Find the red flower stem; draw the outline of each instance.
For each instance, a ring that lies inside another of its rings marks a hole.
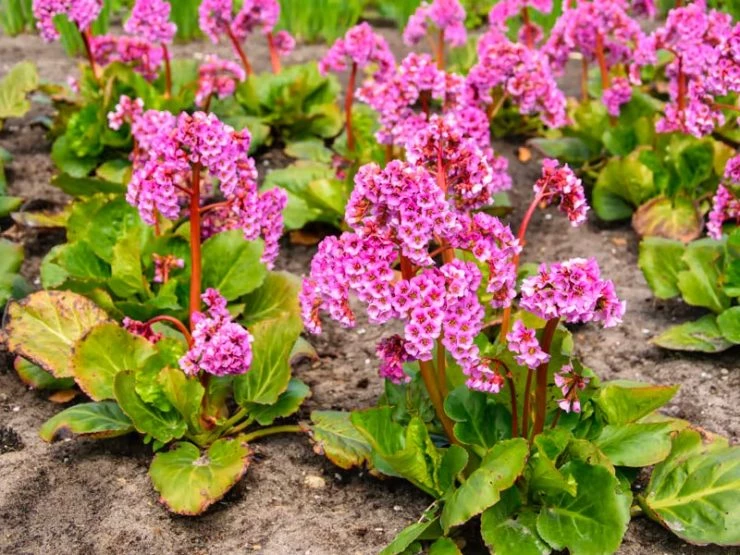
[[[194,327],[193,316],[195,312],[200,311],[201,301],[201,226],[200,199],[200,179],[201,167],[198,162],[193,166],[192,173],[192,191],[190,199],[190,227],[191,271],[190,294],[190,325],[191,331]]]
[[[393,159],[394,155],[394,148],[393,144],[388,144],[386,145],[385,146],[385,150],[386,164],[390,162]]]
[[[192,190],[190,189],[188,189],[178,184],[174,184],[175,188],[188,195],[192,195]]]
[[[603,37],[600,33],[596,33],[596,55],[600,70],[602,86],[602,89],[605,90],[609,88],[610,84],[609,74],[604,51]]]
[[[548,382],[547,378],[549,362],[545,362],[538,367],[537,372],[537,381],[535,395],[535,418],[533,430],[533,437],[541,433],[544,428],[547,406],[547,390]],[[542,345],[542,350],[546,353],[550,353],[553,338],[559,322],[559,318],[551,318],[547,323],[543,332]]]
[[[166,44],[163,42],[161,44],[165,69],[165,98],[167,99],[171,98],[172,92],[172,78],[171,65],[169,51]]]
[[[160,222],[160,216],[159,212],[155,207],[154,212],[154,229],[155,237],[159,237],[161,235]]]
[[[494,104],[489,105],[487,110],[487,114],[489,121],[493,120],[503,106],[505,102],[509,96],[507,92],[504,92],[497,102]]]
[[[444,37],[444,30],[440,29],[438,33],[437,47],[436,54],[436,58],[437,66],[439,70],[444,70],[445,66]]]
[[[227,35],[231,41],[233,46],[237,53],[248,76],[253,76],[253,70],[251,65],[241,45],[233,33],[230,27],[227,27]]]
[[[281,71],[281,66],[280,57],[278,52],[275,46],[273,33],[269,32],[267,35],[268,45],[270,54],[270,58],[272,69],[274,74],[279,74]]]
[[[532,30],[528,7],[525,5],[521,10],[521,15],[525,29],[525,43],[528,48],[533,49],[534,47],[534,36]]]
[[[713,103],[713,107],[716,109],[733,111],[738,112],[740,112],[740,107],[738,106],[733,105],[724,103]]]
[[[212,92],[206,99],[205,104],[204,102],[203,110],[206,114],[210,112],[210,107],[213,96]]]
[[[165,315],[161,315],[155,317],[151,319],[146,322],[147,325],[151,325],[158,322],[166,322],[172,324],[175,328],[182,333],[185,338],[187,342],[189,347],[191,347],[193,343],[193,339],[191,333],[183,323],[177,319],[173,317]]]
[[[345,112],[347,141],[347,147],[350,152],[354,152],[355,148],[355,142],[352,121],[352,111],[356,82],[357,72],[358,68],[356,63],[353,62],[350,74],[348,86],[345,98]]]
[[[222,208],[230,206],[228,201],[224,201],[222,202],[218,202],[214,203],[204,206],[199,209],[201,217],[207,213],[213,210]]]
[[[557,412],[551,424],[550,428],[553,429],[556,427],[560,417],[563,411],[562,410]],[[564,398],[567,400],[570,396],[576,386],[575,382],[574,384],[570,386],[570,387],[565,394]],[[570,405],[570,409],[572,410],[573,403],[571,400]]]
[[[428,91],[422,91],[420,94],[420,100],[423,112],[428,118],[430,114],[430,110],[429,97],[430,95]]]
[[[527,437],[529,430],[529,422],[531,407],[530,409],[531,397],[531,391],[532,377],[534,373],[530,368],[527,373],[523,402],[522,421],[522,427],[521,429],[522,437]]]
[[[507,375],[506,380],[509,387],[510,393],[510,397],[512,420],[512,438],[519,437],[518,418],[518,409],[516,389],[515,384],[507,368]]]
[[[99,70],[94,58],[91,46],[91,36],[89,28],[81,31],[81,36],[88,60],[90,66],[94,77],[98,83],[100,77]]]

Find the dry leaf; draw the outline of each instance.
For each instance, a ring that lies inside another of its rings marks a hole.
[[[58,391],[49,396],[49,401],[59,404],[63,404],[69,402],[75,398],[79,393],[79,391],[75,389],[64,390]]]
[[[610,240],[614,245],[620,247],[624,247],[628,244],[626,238],[622,237],[614,237]]]
[[[290,242],[294,245],[311,246],[318,244],[322,237],[318,235],[300,230],[295,231],[291,231],[289,235]]]
[[[526,163],[530,161],[532,157],[532,153],[530,149],[525,147],[519,147],[517,153],[519,161],[523,163]]]

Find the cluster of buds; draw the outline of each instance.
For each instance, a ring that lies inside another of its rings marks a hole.
[[[235,92],[238,83],[246,79],[246,72],[240,65],[232,61],[221,59],[214,55],[209,55],[203,64],[199,67],[198,84],[198,88],[195,99],[196,105],[202,108],[207,107],[212,96],[216,96],[220,99],[230,96]]]
[[[552,0],[501,0],[495,4],[489,13],[489,22],[491,26],[501,32],[506,32],[507,20],[517,14],[521,14],[523,20],[518,37],[519,41],[531,49],[543,38],[543,32],[541,27],[531,21],[529,15],[530,8],[543,13],[550,13],[552,10]]]
[[[435,0],[430,4],[424,1],[411,16],[403,33],[403,38],[406,45],[414,46],[428,36],[429,28],[429,23],[433,24],[442,36],[442,42],[455,46],[463,46],[467,40],[467,33],[464,25],[466,14],[464,9],[458,0]]]
[[[722,238],[723,224],[728,221],[732,221],[740,225],[740,200],[736,195],[735,191],[740,185],[740,155],[736,155],[727,162],[724,176],[726,184],[720,184],[713,200],[713,206],[708,216],[707,229],[708,236],[718,240]]]
[[[103,4],[103,0],[33,0],[32,8],[34,17],[37,21],[37,27],[43,39],[49,42],[58,40],[60,35],[54,24],[54,18],[59,15],[64,15],[77,26],[81,32],[85,32],[96,19],[100,13]]]
[[[138,73],[151,82],[156,79],[164,59],[163,52],[160,46],[145,39],[131,36],[100,35],[91,38],[90,45],[93,58],[96,64],[100,66],[105,66],[115,62],[119,62],[129,65]]]
[[[577,374],[571,365],[565,365],[554,376],[555,385],[560,389],[563,395],[562,399],[558,400],[558,406],[564,411],[568,413],[572,412],[577,413],[581,413],[581,403],[578,395],[579,391],[583,391],[590,381],[590,378]]]

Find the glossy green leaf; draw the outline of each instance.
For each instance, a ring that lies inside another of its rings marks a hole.
[[[564,493],[547,498],[537,518],[537,532],[555,550],[568,549],[572,555],[582,555],[610,554],[616,552],[626,531],[630,517],[629,508],[620,497],[618,490],[618,480],[603,466],[593,466],[580,461],[570,461],[561,470],[564,475],[574,477],[578,484],[576,497]]]
[[[574,496],[576,493],[577,485],[573,476],[564,476],[556,466],[556,461],[566,448],[573,436],[570,432],[562,428],[558,428],[551,430],[547,430],[534,439],[534,450],[528,462],[526,474],[529,486],[534,491],[546,494],[555,494],[564,492]]]
[[[80,191],[81,195],[85,191],[87,195],[102,191],[97,186],[94,188],[90,187],[87,181],[83,184],[74,182],[71,178],[84,178],[97,166],[98,162],[96,156],[80,157],[74,153],[66,135],[64,135],[55,140],[52,146],[51,159],[63,174],[51,182],[58,186],[65,192],[69,194],[75,195],[74,191]],[[116,190],[121,190],[121,185],[115,184]],[[64,178],[65,175],[70,179]]]
[[[67,390],[75,387],[75,381],[71,378],[55,378],[48,372],[36,365],[21,357],[16,357],[14,361],[14,368],[22,382],[32,389],[56,391],[59,390]]]
[[[59,413],[44,423],[40,430],[40,435],[46,442],[51,442],[64,436],[70,434],[94,438],[108,438],[115,437],[129,433],[134,429],[131,422],[114,401],[85,403],[72,406]]]
[[[485,511],[481,518],[481,532],[483,539],[490,550],[498,555],[547,555],[552,552],[550,548],[540,537],[536,528],[537,513],[531,508],[523,508],[518,490],[512,488],[502,492],[500,501]]]
[[[419,521],[408,526],[398,533],[391,543],[382,550],[378,555],[401,555],[407,553],[407,549],[420,539],[432,537],[437,537],[442,534],[439,525],[439,506],[436,504],[427,510]]]
[[[141,244],[139,229],[134,228],[121,236],[113,248],[111,267],[111,278],[108,285],[111,291],[120,298],[127,298],[139,294],[146,295],[150,294],[148,282],[143,274]]]
[[[250,416],[256,419],[259,424],[263,426],[267,426],[273,423],[275,419],[287,417],[297,412],[303,402],[310,394],[310,388],[303,382],[293,377],[289,383],[287,388],[278,398],[276,402],[270,405],[262,405],[252,404],[247,407]]]
[[[608,425],[604,427],[593,441],[615,466],[642,467],[653,465],[665,459],[669,454],[671,447],[671,434],[673,427],[671,423],[627,423],[629,424]]]
[[[466,522],[495,504],[499,501],[501,492],[511,487],[519,476],[523,473],[529,453],[527,441],[521,437],[500,442],[487,452],[478,468],[468,477],[464,483],[447,498],[441,516],[441,524],[445,531]]]
[[[721,272],[723,257],[723,246],[719,242],[709,239],[704,239],[693,242],[689,245],[683,257],[687,269],[678,273],[678,286],[686,303],[695,306],[706,307],[717,314],[730,307],[730,299],[723,291],[721,285]]]
[[[31,107],[30,102],[26,99],[27,94],[37,88],[39,80],[38,71],[36,67],[32,62],[26,61],[17,64],[8,71],[0,81],[0,128],[2,125],[2,120],[13,117],[21,117],[27,113]]]
[[[673,386],[652,385],[644,383],[621,380],[604,382],[593,399],[610,424],[620,424],[634,422],[660,408],[670,401],[679,389],[679,385]]]
[[[704,225],[703,218],[698,205],[688,198],[681,196],[674,198],[656,197],[641,205],[634,214],[632,220],[633,229],[642,237],[656,236],[686,242],[692,241],[700,236]]]
[[[73,377],[71,362],[73,349],[78,340],[85,335],[96,325],[109,321],[107,314],[88,299],[75,293],[64,291],[38,291],[18,302],[10,302],[7,311],[7,323],[4,331],[9,351],[22,356],[58,378]]]
[[[462,473],[468,464],[469,458],[468,452],[461,445],[451,444],[444,452],[438,469],[437,476],[440,489],[445,493],[455,486],[457,480],[460,480]]]
[[[450,392],[445,401],[445,411],[451,419],[455,422],[454,429],[455,436],[464,444],[475,445],[488,449],[511,433],[511,417],[501,404],[489,400],[489,396],[483,393],[470,390],[467,386],[461,386]]]
[[[653,179],[653,172],[633,156],[621,159],[617,158],[611,159],[600,173],[593,191],[593,207],[600,218],[607,221],[614,221],[629,218],[635,208],[656,194]]]
[[[215,288],[229,301],[234,300],[257,289],[265,280],[267,273],[265,266],[260,260],[263,250],[263,245],[261,241],[246,241],[240,229],[217,234],[204,242],[202,250],[203,288]]]
[[[205,391],[197,377],[188,377],[179,368],[171,367],[164,367],[158,375],[157,379],[165,396],[171,405],[175,408],[190,425],[192,429],[198,429],[197,425],[200,413],[200,410]]]
[[[430,545],[428,553],[430,555],[463,555],[456,543],[448,537],[443,537],[438,539],[432,544]]]
[[[95,401],[114,399],[114,383],[116,374],[126,370],[136,371],[142,368],[146,361],[156,353],[154,345],[142,337],[136,336],[114,323],[103,323],[93,328],[76,343],[73,349],[71,365],[74,377],[81,389]]]
[[[678,273],[686,268],[682,260],[686,245],[679,241],[657,237],[647,237],[640,242],[638,264],[644,276],[655,296],[661,299],[667,299],[675,297],[681,293],[678,287]]]
[[[726,340],[735,344],[740,344],[740,306],[734,306],[724,311],[718,316],[716,321],[719,329],[722,335]]]
[[[105,162],[95,169],[95,175],[102,180],[111,183],[127,185],[131,175],[132,168],[132,164],[129,160],[123,159],[113,159]]]
[[[300,141],[291,142],[285,146],[285,154],[294,158],[308,160],[328,164],[332,161],[332,151],[325,146],[323,141],[318,139],[313,138]]]
[[[279,320],[267,320],[251,326],[250,331],[254,337],[252,348],[253,360],[248,372],[237,377],[234,381],[234,398],[239,405],[246,407],[253,403],[268,405],[275,403],[281,394],[287,389],[291,375],[290,354],[299,333],[282,324]]]
[[[554,139],[538,138],[528,141],[529,145],[546,156],[558,159],[565,162],[577,165],[582,164],[590,159],[592,155],[588,146],[583,140],[576,137],[563,137]]]
[[[214,442],[204,453],[190,442],[177,442],[169,451],[157,453],[152,462],[149,472],[154,488],[160,495],[160,500],[170,511],[184,515],[197,515],[203,513],[208,507],[222,498],[245,474],[249,463],[249,448],[238,439],[221,439]]]
[[[651,341],[661,347],[673,350],[714,353],[723,351],[731,347],[732,343],[723,337],[714,315],[706,315],[696,320],[675,326],[670,328]]]
[[[650,517],[664,525],[684,540],[697,544],[740,545],[740,446],[728,447],[726,440],[716,439],[705,442],[699,432],[688,429],[681,432],[674,438],[670,456],[662,463],[656,466],[644,496],[639,501]]]
[[[0,308],[4,307],[7,301],[12,297],[13,291],[13,285],[20,270],[24,257],[23,245],[13,243],[4,239],[0,239]]]
[[[134,372],[127,370],[116,374],[114,385],[115,398],[121,408],[131,420],[137,431],[143,434],[147,434],[165,445],[174,439],[180,439],[187,431],[187,424],[180,414],[174,410],[166,413],[144,402],[136,391],[136,381]]]
[[[298,300],[298,296],[301,286],[301,280],[293,274],[286,272],[269,272],[261,286],[243,298],[245,306],[242,324],[249,328],[260,321],[271,320],[277,320],[299,333],[303,329]]]
[[[314,443],[314,451],[325,456],[336,465],[344,469],[348,469],[365,465],[370,466],[371,448],[368,442],[353,425],[350,419],[350,413],[339,411],[313,411],[311,415],[312,427],[312,439]]]

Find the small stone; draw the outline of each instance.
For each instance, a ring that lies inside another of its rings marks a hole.
[[[643,334],[648,334],[652,332],[649,329],[645,328],[644,328],[641,330]]]
[[[304,485],[312,489],[323,489],[326,487],[326,483],[324,479],[319,476],[309,475],[304,478]]]
[[[399,505],[394,505],[393,507],[393,511],[398,512],[400,512],[402,509],[403,508]]]
[[[726,368],[721,368],[720,370],[720,374],[723,375],[727,375],[729,372],[730,371]]]
[[[358,328],[357,330],[357,334],[359,335],[363,335],[365,334],[367,330],[364,328]]]
[[[553,216],[551,215],[553,214],[547,213],[544,215],[544,219],[550,221],[548,220],[552,220]]]
[[[370,365],[371,363],[371,359],[367,358],[366,360],[365,358],[365,365]]]

